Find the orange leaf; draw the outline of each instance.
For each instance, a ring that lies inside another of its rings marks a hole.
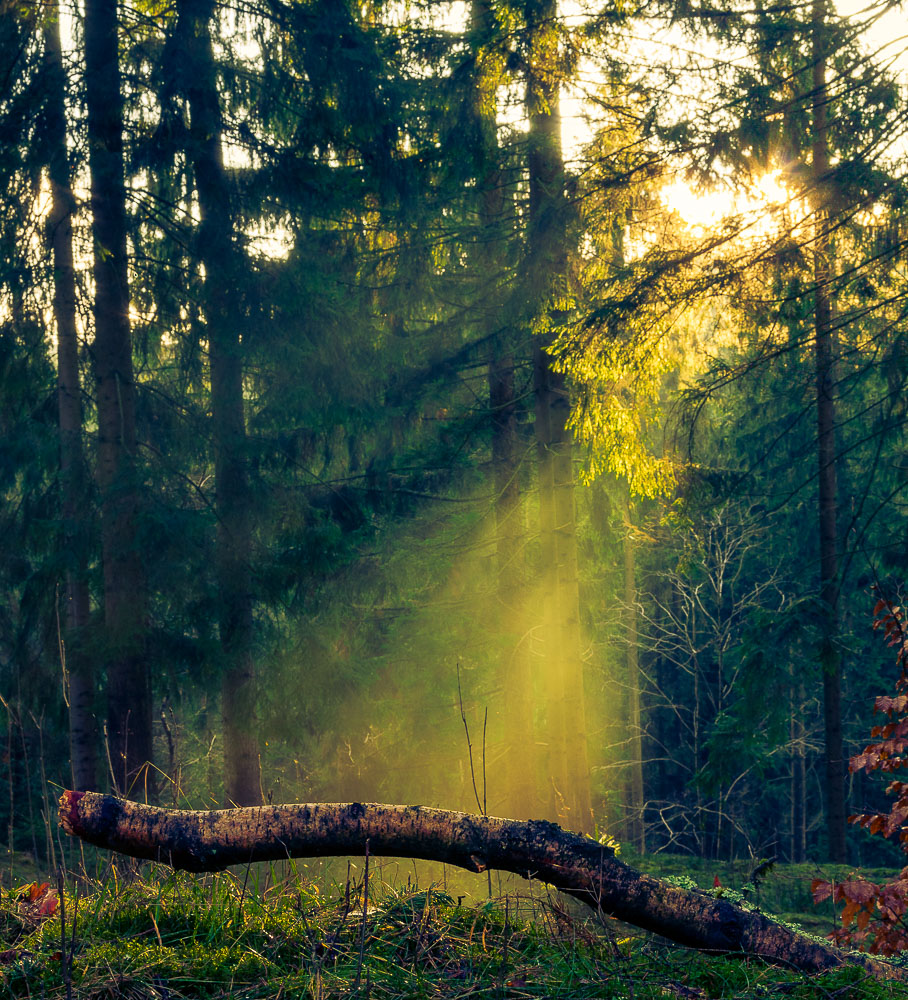
[[[843,927],[848,927],[861,907],[859,903],[849,900],[843,910],[841,916]]]
[[[49,888],[49,883],[45,882],[39,884],[36,882],[27,887],[29,900],[30,902],[34,902],[39,897],[44,895]]]

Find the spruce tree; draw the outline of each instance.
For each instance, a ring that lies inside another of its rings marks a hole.
[[[147,605],[146,579],[137,534],[141,508],[141,488],[136,429],[136,393],[130,328],[126,198],[123,155],[123,102],[118,34],[118,5],[116,0],[87,0],[84,21],[85,96],[91,182],[94,293],[93,314],[94,325],[93,352],[98,428],[96,475],[101,497],[101,528],[104,586],[104,655],[107,672],[107,734],[114,784],[121,794],[142,796],[154,789],[151,690],[146,651]]]
[[[91,516],[83,441],[82,395],[77,324],[77,298],[73,243],[73,219],[75,205],[66,139],[66,102],[67,82],[63,62],[60,28],[60,4],[48,11],[43,29],[45,98],[44,129],[52,202],[46,226],[53,257],[53,309],[56,328],[62,531],[60,541],[68,563],[65,573],[64,605],[65,609],[64,653],[69,681],[70,745],[73,787],[80,790],[97,790],[99,777],[97,766],[98,733],[95,718],[95,675],[86,640],[91,610],[88,575],[88,546]]]

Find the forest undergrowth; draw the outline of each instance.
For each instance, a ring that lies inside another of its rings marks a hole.
[[[422,887],[412,878],[399,885],[349,867],[346,878],[318,885],[296,865],[262,866],[199,877],[152,865],[118,864],[102,865],[93,877],[75,873],[0,889],[0,994],[8,998],[163,1000],[237,997],[246,1000],[353,997],[628,998],[833,998],[847,1000],[905,997],[905,984],[878,983],[856,968],[813,976],[782,969],[751,958],[713,956],[678,947],[609,920],[603,924],[579,913],[555,892],[519,893],[484,899],[455,895],[458,889],[435,883]]]

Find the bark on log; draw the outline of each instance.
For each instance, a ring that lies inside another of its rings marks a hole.
[[[364,853],[367,843],[370,856],[395,856],[440,861],[474,872],[496,869],[545,882],[589,905],[597,913],[610,915],[690,947],[712,952],[747,954],[810,972],[855,964],[876,978],[908,980],[908,973],[876,958],[817,942],[770,919],[701,890],[686,890],[635,870],[615,858],[612,850],[589,838],[572,834],[547,821],[524,822],[417,806],[348,803],[300,804],[203,811],[161,809],[92,792],[64,791],[60,801],[60,819],[65,832],[98,846],[194,872],[218,871],[235,864],[300,857],[337,856]]]

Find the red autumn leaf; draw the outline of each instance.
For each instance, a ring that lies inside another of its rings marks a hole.
[[[49,883],[45,882],[39,884],[36,882],[27,887],[29,901],[33,902],[48,891],[49,887]]]
[[[872,883],[861,880],[850,880],[850,879],[840,884],[843,896],[848,900],[855,903],[864,904],[877,897],[879,893],[879,887]]]
[[[52,889],[49,883],[33,883],[22,890],[22,900],[21,907],[25,915],[33,919],[45,919],[52,916],[56,913],[58,905],[58,898],[56,890]]]
[[[876,698],[874,707],[876,712],[884,712],[890,715],[900,712],[904,712],[908,704],[908,696],[904,695],[900,695],[893,697],[883,695]]]
[[[883,893],[877,903],[882,919],[893,923],[899,920],[905,911],[906,905],[906,900],[900,893],[894,892]]]
[[[829,899],[832,894],[832,885],[830,882],[818,879],[814,879],[811,884],[811,889],[814,903],[819,903]]]
[[[853,901],[849,901],[844,908],[842,912],[841,917],[843,927],[847,928],[861,908],[860,904]]]

